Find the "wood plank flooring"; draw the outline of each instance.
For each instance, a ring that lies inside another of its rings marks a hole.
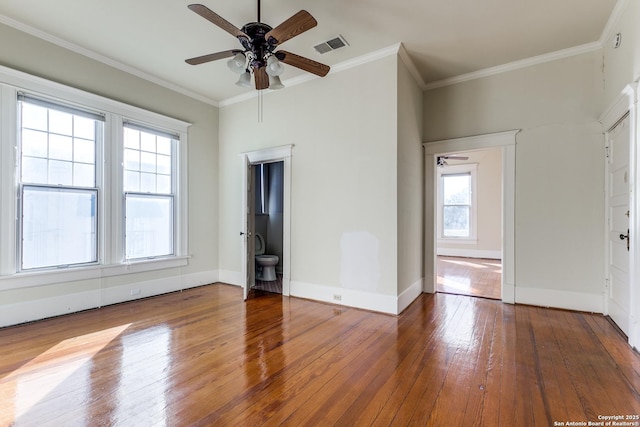
[[[457,257],[437,256],[437,291],[447,293],[474,296],[501,300],[501,277],[502,271],[501,260]]]
[[[422,295],[398,317],[266,293],[244,303],[238,287],[216,284],[158,297],[112,306],[0,330],[0,426],[257,426],[261,425],[412,426],[552,426],[558,423],[599,421],[599,416],[640,415],[640,357],[603,316],[533,307],[506,305],[498,301],[446,294]]]

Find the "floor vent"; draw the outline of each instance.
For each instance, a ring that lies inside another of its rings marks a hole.
[[[338,36],[332,39],[318,45],[314,46],[314,49],[321,54],[324,54],[338,49],[349,45],[344,38],[340,34]]]

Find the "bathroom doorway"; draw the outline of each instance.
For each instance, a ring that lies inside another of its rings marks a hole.
[[[244,200],[242,214],[243,229],[241,235],[244,240],[243,251],[243,284],[245,298],[256,296],[263,292],[273,292],[288,296],[290,287],[290,247],[291,145],[244,153],[243,158],[243,186]],[[262,259],[255,259],[258,255]]]
[[[283,226],[284,168],[284,161],[258,163],[251,166],[256,170],[252,173],[254,181],[254,203],[253,216],[255,243],[254,249],[255,271],[255,277],[254,290],[282,294]]]

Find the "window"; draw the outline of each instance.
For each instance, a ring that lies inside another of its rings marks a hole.
[[[0,246],[0,289],[4,290],[117,276],[188,265],[187,123],[79,90],[0,67],[0,235],[4,244]]]
[[[34,98],[19,95],[20,142],[19,206],[20,238],[20,270],[93,263],[98,261],[97,215],[96,154],[96,145],[102,133],[103,116]]]
[[[125,259],[129,260],[134,259],[173,255],[174,218],[173,169],[173,148],[178,137],[155,130],[142,128],[133,124],[124,124],[124,173],[123,182],[125,202]]]
[[[439,214],[438,225],[440,239],[446,239],[470,240],[475,239],[475,209],[476,164],[444,166],[438,172],[440,184],[438,191]]]

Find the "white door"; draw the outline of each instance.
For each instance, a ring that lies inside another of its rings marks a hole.
[[[631,132],[629,116],[628,115],[607,133],[608,160],[607,165],[607,186],[606,190],[608,218],[607,230],[608,240],[608,285],[606,301],[608,314],[626,335],[630,336],[630,301],[631,297],[630,278],[629,226],[630,208],[630,184],[629,167]]]
[[[247,299],[250,291],[255,285],[255,250],[254,227],[255,218],[254,215],[254,208],[255,198],[254,193],[255,171],[250,162],[248,156],[243,156],[243,166],[245,171],[244,176],[245,181],[243,187],[247,190],[243,193],[243,209],[244,213],[243,220],[243,231],[240,233],[243,238],[243,268],[244,272],[243,291],[243,299]]]

